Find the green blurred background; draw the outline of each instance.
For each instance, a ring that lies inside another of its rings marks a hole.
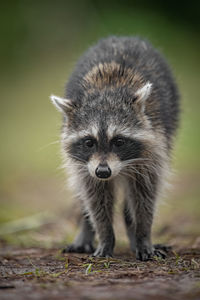
[[[182,116],[174,153],[173,166],[176,171],[171,181],[174,187],[168,194],[167,199],[156,219],[154,233],[155,239],[167,241],[173,244],[184,243],[190,245],[198,244],[200,232],[200,158],[199,120],[200,104],[199,97],[200,75],[200,49],[199,32],[200,18],[198,1],[188,3],[177,1],[94,1],[90,0],[76,1],[47,1],[17,0],[0,3],[0,29],[1,33],[0,54],[1,99],[0,122],[0,139],[1,143],[0,154],[0,240],[2,244],[12,243],[24,245],[36,244],[49,245],[71,240],[76,230],[76,223],[73,217],[78,214],[77,207],[65,185],[65,172],[60,169],[61,161],[60,155],[59,132],[62,118],[49,101],[49,95],[53,93],[63,96],[65,83],[75,63],[84,50],[101,38],[112,34],[119,35],[138,35],[149,39],[167,58],[175,75],[180,90],[182,106]],[[123,236],[122,222],[121,220],[116,231]],[[119,209],[117,207],[117,218],[120,218]]]

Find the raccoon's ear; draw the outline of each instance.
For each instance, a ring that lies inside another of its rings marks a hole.
[[[63,113],[68,113],[73,110],[73,106],[74,107],[71,101],[72,100],[70,100],[63,98],[53,95],[51,95],[50,98],[52,102],[56,107],[58,110],[59,111]]]
[[[148,82],[141,88],[140,88],[136,91],[135,96],[136,98],[134,99],[134,103],[138,103],[136,104],[139,105],[142,110],[143,111],[144,111],[145,105],[146,100],[147,100],[150,95],[152,91],[152,83]]]

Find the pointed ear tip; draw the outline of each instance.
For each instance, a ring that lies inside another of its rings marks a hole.
[[[53,103],[55,99],[55,97],[52,93],[49,97],[49,98]]]

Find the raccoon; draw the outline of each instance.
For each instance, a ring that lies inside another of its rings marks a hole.
[[[177,88],[169,67],[160,53],[147,41],[138,37],[120,37],[112,36],[101,40],[87,51],[79,60],[67,84],[64,99],[53,95],[51,97],[52,102],[63,115],[62,140],[62,146],[65,163],[71,184],[78,199],[83,213],[82,228],[74,243],[65,248],[64,252],[92,253],[96,257],[112,257],[115,243],[115,237],[113,229],[113,209],[116,197],[116,187],[120,186],[123,190],[124,198],[124,207],[123,212],[127,233],[132,251],[136,252],[136,258],[143,261],[150,259],[155,255],[162,256],[163,252],[152,245],[151,236],[151,231],[156,201],[159,197],[170,162],[170,155],[179,117],[179,98]],[[95,232],[98,236],[99,243],[95,251],[93,246]]]

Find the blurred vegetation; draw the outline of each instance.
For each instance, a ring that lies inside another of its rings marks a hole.
[[[180,227],[194,229],[196,236],[200,233],[196,228],[200,228],[200,190],[199,186],[200,172],[200,158],[199,119],[200,103],[199,98],[200,52],[199,29],[200,21],[198,1],[185,2],[175,1],[95,1],[90,0],[76,1],[50,1],[17,0],[0,3],[0,29],[1,33],[0,60],[1,65],[0,74],[1,83],[0,138],[1,142],[0,155],[0,219],[2,223],[41,211],[52,211],[58,214],[64,209],[67,216],[67,209],[72,201],[69,192],[64,190],[65,182],[65,175],[59,168],[61,163],[59,139],[59,131],[61,118],[49,101],[49,94],[54,93],[62,96],[65,83],[77,59],[86,49],[100,38],[113,34],[118,35],[137,35],[146,37],[166,56],[174,72],[179,87],[182,100],[182,114],[180,127],[175,148],[173,164],[177,172],[174,191],[169,195],[168,206],[163,207],[161,213],[161,219],[168,223],[175,218],[180,221]],[[185,227],[181,225],[186,219]]]

